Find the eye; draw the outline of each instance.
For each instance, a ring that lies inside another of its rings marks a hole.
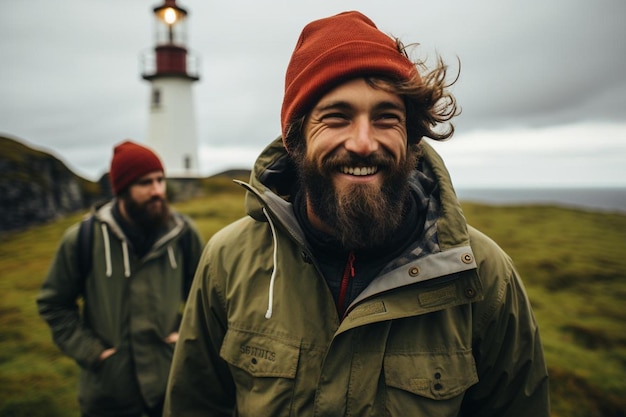
[[[382,128],[389,127],[393,127],[403,122],[404,120],[403,116],[397,113],[393,112],[385,112],[387,113],[382,113],[376,116],[375,121],[376,125]]]
[[[346,124],[349,120],[349,116],[347,114],[338,112],[331,112],[333,113],[329,113],[322,115],[321,119],[325,124],[333,126],[334,125],[342,125]]]

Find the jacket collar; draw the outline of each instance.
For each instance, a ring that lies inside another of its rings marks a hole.
[[[304,246],[306,245],[302,230],[294,216],[291,203],[291,195],[296,179],[295,170],[283,145],[282,140],[279,136],[267,146],[258,157],[251,173],[249,184],[237,181],[248,190],[245,200],[246,210],[249,215],[259,221],[266,221],[262,211],[264,206],[292,236]],[[420,166],[411,180],[415,192],[424,200],[431,199],[429,210],[432,222],[436,223],[436,232],[438,244],[442,250],[461,246],[469,246],[469,235],[466,222],[447,169],[442,159],[426,141],[422,140],[419,145],[423,152]]]
[[[117,202],[116,198],[96,206],[93,210],[93,214],[100,222],[105,223],[115,236],[117,236],[120,240],[127,241],[129,240],[113,213],[113,208]],[[184,220],[180,214],[174,210],[170,208],[171,215],[168,227],[152,246],[155,249],[162,247],[184,231],[187,226]]]

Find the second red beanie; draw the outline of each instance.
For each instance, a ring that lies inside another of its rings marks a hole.
[[[126,141],[115,146],[113,156],[110,167],[110,181],[114,194],[118,195],[136,180],[149,173],[156,171],[164,171],[163,166],[158,156],[151,149],[131,141]]]

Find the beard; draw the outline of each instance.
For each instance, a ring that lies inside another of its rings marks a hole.
[[[409,147],[406,158],[399,162],[383,150],[364,158],[354,154],[338,151],[328,156],[319,165],[307,158],[304,152],[294,154],[299,169],[301,182],[307,196],[307,203],[315,214],[333,230],[334,237],[339,240],[345,249],[350,250],[369,249],[383,245],[393,239],[398,229],[402,224],[410,188],[409,179],[411,173],[416,167],[419,154],[417,147]],[[383,178],[382,185],[352,183],[340,189],[333,184],[333,176],[339,172],[340,166],[377,166]]]
[[[169,207],[166,200],[160,197],[156,196],[143,203],[139,203],[128,196],[124,200],[126,211],[129,217],[134,224],[146,234],[150,234],[166,226],[168,222],[170,214]]]

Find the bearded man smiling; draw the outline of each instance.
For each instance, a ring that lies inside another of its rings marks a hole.
[[[184,316],[167,390],[165,416],[276,416],[549,417],[548,380],[539,333],[523,284],[509,257],[494,242],[467,224],[443,161],[424,139],[444,140],[455,131],[449,122],[459,112],[446,80],[446,67],[441,61],[430,71],[410,60],[402,43],[378,30],[370,19],[358,12],[348,12],[311,22],[303,29],[287,68],[281,118],[281,137],[270,143],[257,159],[246,191],[247,216],[215,233],[205,250]]]

